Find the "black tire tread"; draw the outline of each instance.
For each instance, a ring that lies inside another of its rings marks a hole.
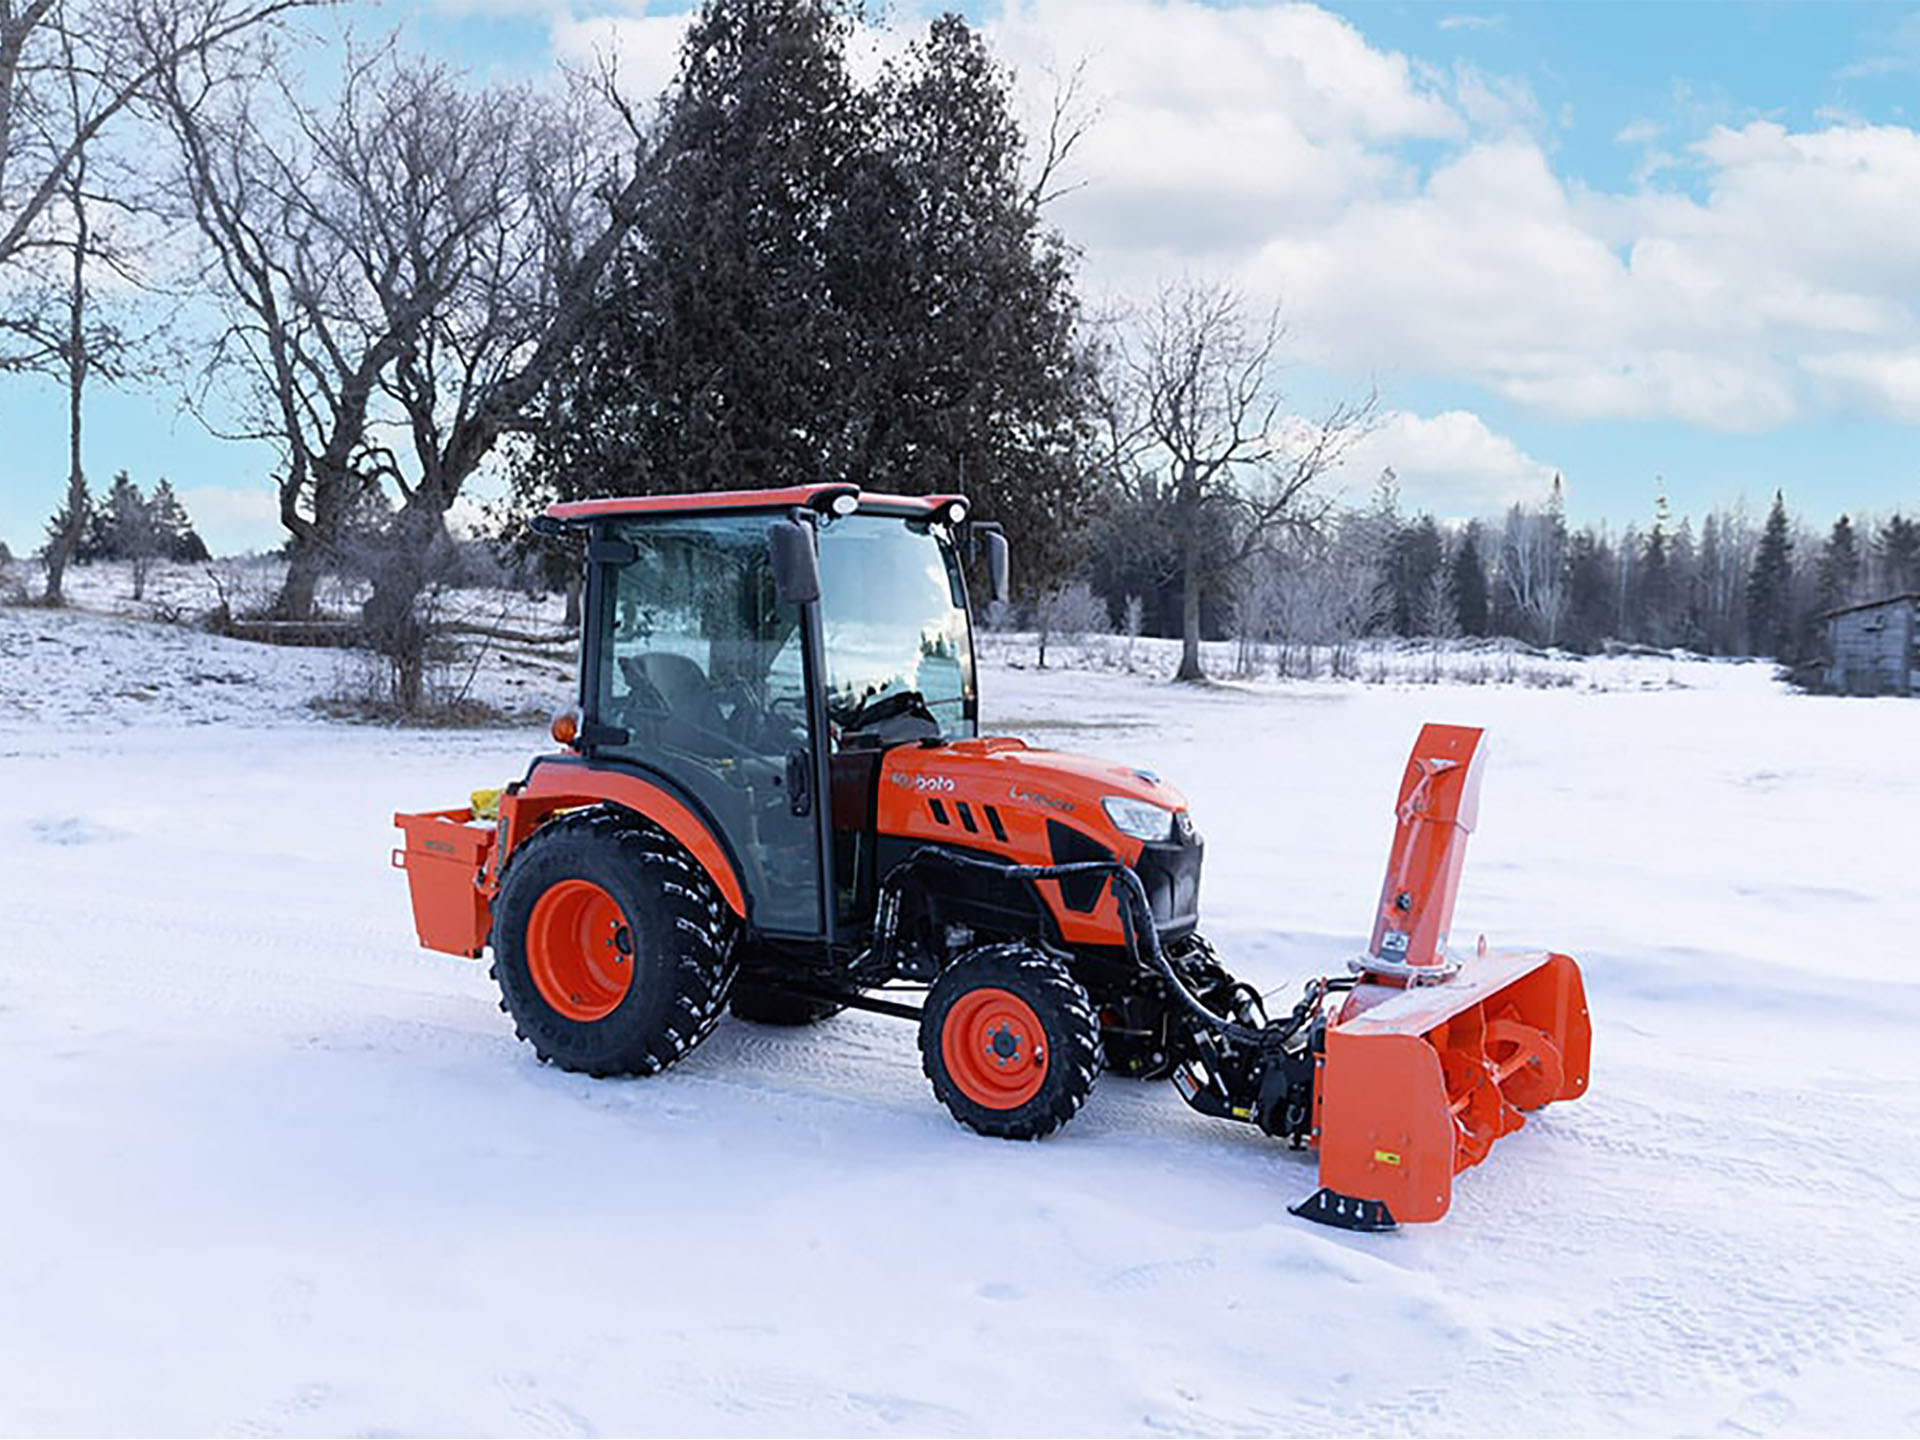
[[[923,1069],[937,1096],[959,1122],[985,1136],[1034,1141],[1055,1132],[1076,1114],[1090,1096],[1104,1068],[1098,1015],[1085,989],[1060,962],[1023,941],[982,946],[966,952],[939,975],[928,996],[920,1033]],[[997,986],[1017,994],[1035,1009],[1046,1029],[1052,1063],[1046,1083],[1030,1101],[1015,1109],[997,1112],[972,1102],[949,1076],[941,1052],[941,1032],[947,1011],[964,992],[984,986]]]
[[[711,1033],[724,1011],[735,968],[733,950],[737,922],[703,868],[675,840],[633,813],[600,807],[562,815],[546,823],[517,847],[503,872],[496,898],[490,974],[502,990],[501,1008],[514,1018],[516,1037],[530,1044],[542,1062],[597,1078],[653,1075],[680,1060]],[[515,879],[539,854],[568,843],[584,843],[614,858],[617,865],[656,890],[678,947],[672,963],[672,1001],[655,1024],[624,1038],[616,1050],[586,1060],[561,1043],[575,1022],[555,1021],[535,994],[518,998],[501,972],[502,903]]]

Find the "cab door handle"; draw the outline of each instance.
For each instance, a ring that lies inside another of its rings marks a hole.
[[[809,815],[812,809],[812,775],[811,756],[808,750],[801,748],[789,752],[786,761],[786,787],[788,791],[790,812],[793,816],[802,817]]]

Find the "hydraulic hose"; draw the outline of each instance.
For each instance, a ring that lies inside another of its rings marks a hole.
[[[937,863],[1028,881],[1059,880],[1096,873],[1112,878],[1119,892],[1122,926],[1129,950],[1138,957],[1144,947],[1147,961],[1196,1021],[1233,1042],[1263,1050],[1283,1046],[1304,1024],[1319,996],[1311,991],[1286,1022],[1271,1021],[1259,1030],[1214,1013],[1186,984],[1161,947],[1143,882],[1132,869],[1116,860],[1090,860],[1051,865],[1011,865],[928,846],[915,851],[889,872],[882,889],[894,887],[901,876],[924,863]],[[890,946],[892,937],[888,933],[882,942]]]

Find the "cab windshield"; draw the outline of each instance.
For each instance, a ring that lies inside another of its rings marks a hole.
[[[972,645],[961,568],[943,527],[926,521],[857,514],[823,522],[818,543],[830,723],[841,734],[862,730],[887,715],[924,714],[948,739],[973,737],[977,727]]]

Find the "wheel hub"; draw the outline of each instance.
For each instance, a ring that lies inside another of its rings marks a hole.
[[[529,917],[526,942],[529,975],[544,1001],[565,1019],[583,1023],[597,1021],[612,1013],[625,999],[632,983],[634,940],[619,905],[609,893],[589,880],[571,879],[558,882],[541,895]]]
[[[1041,1091],[1048,1070],[1044,1029],[1036,1013],[1023,997],[997,987],[982,987],[961,995],[947,1012],[941,1032],[942,1053],[949,1076],[967,1098],[990,1109],[1011,1110],[1025,1104]]]

